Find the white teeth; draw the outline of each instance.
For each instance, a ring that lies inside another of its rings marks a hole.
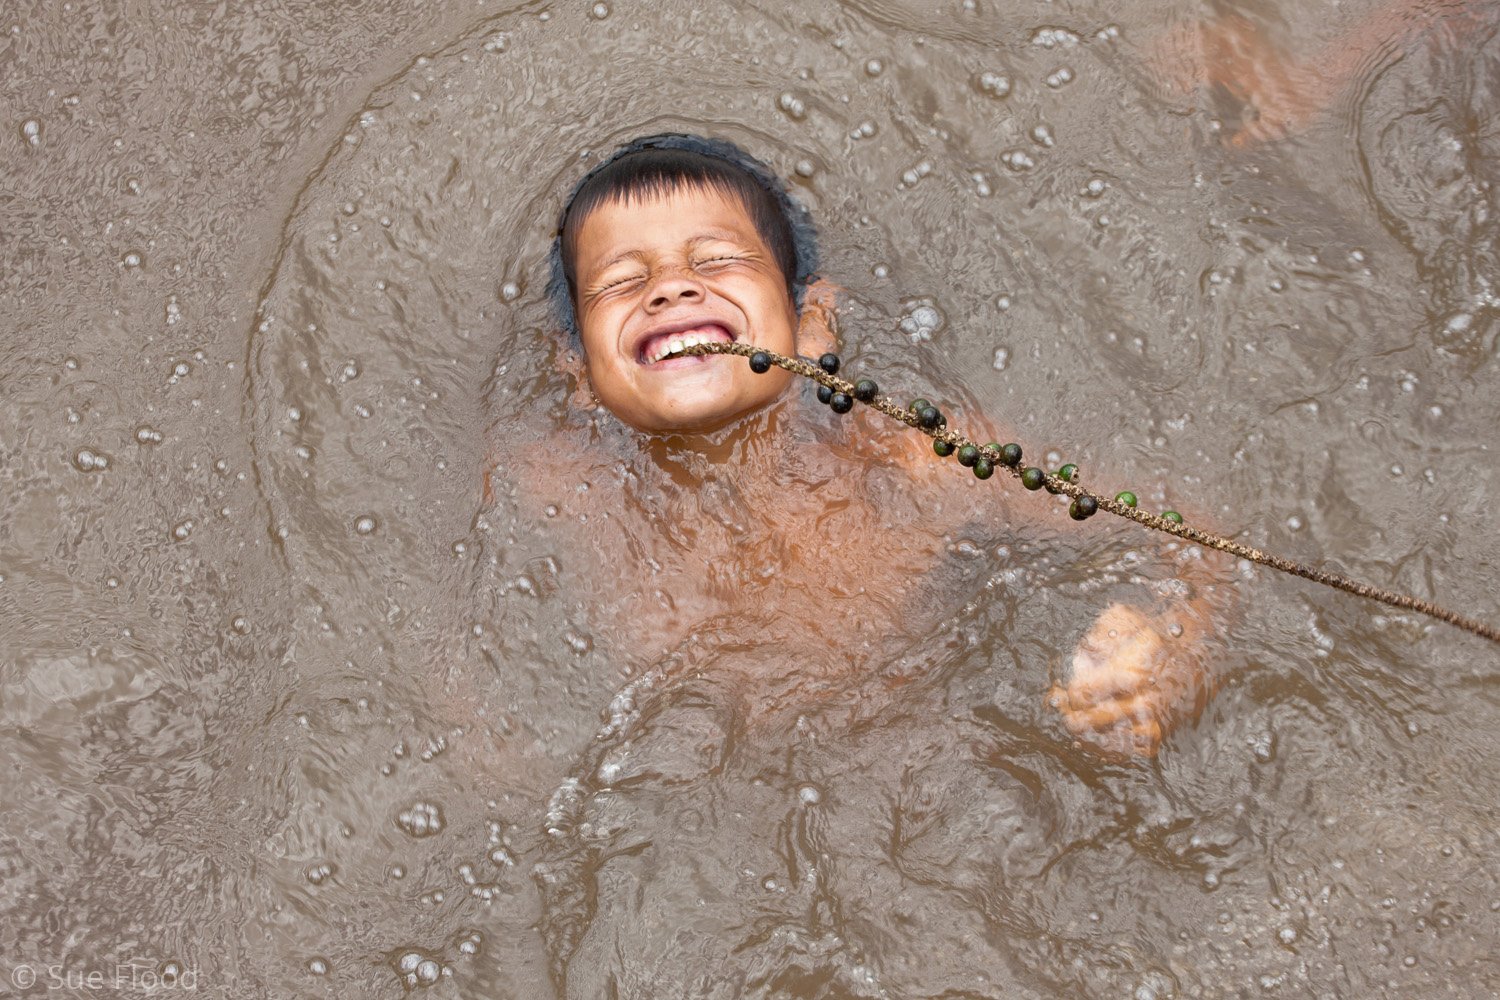
[[[712,342],[719,339],[710,335],[691,333],[682,337],[673,339],[666,345],[655,351],[647,358],[647,362],[653,364],[669,356],[680,352],[689,347],[704,343]]]

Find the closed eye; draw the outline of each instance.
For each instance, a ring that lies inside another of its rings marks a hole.
[[[644,275],[633,273],[614,278],[596,287],[594,294],[601,294],[612,289],[634,282],[639,282],[644,280]]]
[[[746,259],[743,254],[726,253],[704,258],[694,261],[694,268],[701,270],[716,270],[742,261]]]

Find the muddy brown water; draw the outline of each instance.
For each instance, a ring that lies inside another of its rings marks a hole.
[[[545,252],[563,193],[603,150],[647,130],[711,131],[737,139],[784,174],[820,223],[849,368],[1010,426],[1026,447],[1244,540],[1496,621],[1500,399],[1496,313],[1500,66],[1492,4],[1458,29],[1356,59],[1354,81],[1287,138],[1263,137],[1234,87],[1166,94],[1146,69],[1154,41],[1212,17],[1247,16],[1290,58],[1308,58],[1379,11],[1369,3],[1219,6],[1072,3],[498,4],[493,3],[11,4],[0,18],[0,742],[0,964],[13,995],[295,997],[1480,997],[1500,994],[1499,654],[1482,640],[1272,574],[1234,569],[1240,612],[1212,652],[1224,686],[1153,762],[1110,763],[1071,742],[1042,696],[1107,602],[1146,602],[1169,571],[1141,529],[1092,523],[1079,533],[1049,501],[1001,486],[988,501],[952,468],[953,501],[910,493],[827,440],[841,431],[816,409],[784,458],[645,443],[573,406],[543,298]],[[735,485],[736,462],[771,464],[811,504],[871,503],[890,521],[826,567],[893,611],[873,632],[751,557],[768,502]],[[692,576],[707,550],[721,573]]]

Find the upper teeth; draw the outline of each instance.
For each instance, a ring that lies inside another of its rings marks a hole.
[[[710,334],[688,333],[679,337],[675,337],[649,354],[646,359],[648,364],[655,363],[671,355],[679,353],[689,347],[704,343],[714,342],[720,338]]]

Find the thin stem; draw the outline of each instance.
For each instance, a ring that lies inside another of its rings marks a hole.
[[[1160,531],[1274,569],[1405,610],[1416,611],[1500,644],[1500,629],[1446,609],[1431,602],[1367,584],[1304,564],[1132,507],[1050,473],[1045,474],[1048,490],[1075,498],[1091,497],[1100,509]],[[750,344],[734,342],[713,342],[684,347],[678,355],[734,354],[747,358],[756,353],[764,354],[774,365],[854,398],[854,384],[803,359],[785,356]],[[924,428],[913,410],[895,403],[888,395],[881,394],[861,402],[955,449],[971,445],[997,470],[1003,469],[1019,480],[1022,469],[1004,464],[998,451],[945,427]]]

